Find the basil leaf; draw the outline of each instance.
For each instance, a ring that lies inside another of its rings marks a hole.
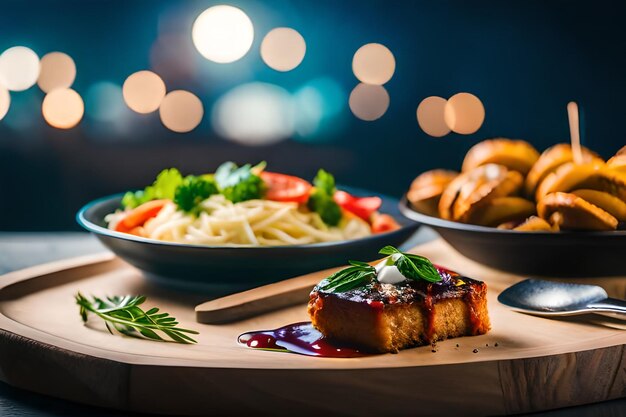
[[[392,246],[386,246],[379,251],[380,254],[394,256],[392,255],[397,255],[394,263],[402,275],[408,279],[417,280],[421,279],[430,282],[440,282],[442,279],[437,270],[431,262],[430,260],[422,256],[403,252]]]

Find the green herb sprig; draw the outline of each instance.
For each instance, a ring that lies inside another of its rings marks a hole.
[[[375,268],[367,263],[359,261],[349,261],[350,266],[335,273],[321,282],[318,286],[319,290],[331,293],[341,293],[354,289],[364,287],[371,283],[377,276],[377,272]],[[388,265],[395,265],[403,276],[408,279],[415,280],[424,280],[432,283],[441,281],[442,279],[434,265],[426,258],[418,255],[402,252],[392,246],[386,246],[379,251],[380,254],[391,256],[388,260]]]
[[[429,282],[440,282],[442,279],[437,270],[431,262],[430,260],[422,256],[403,252],[392,246],[386,246],[379,251],[380,254],[392,256],[394,260],[394,263],[402,275],[408,279],[417,280],[423,279]]]
[[[110,333],[114,334],[114,330],[128,336],[160,341],[168,341],[158,333],[168,336],[169,341],[186,344],[197,343],[189,334],[200,334],[196,331],[176,327],[179,323],[167,313],[163,312],[159,313],[159,308],[152,308],[146,311],[139,307],[147,298],[143,296],[126,296],[122,297],[116,296],[103,299],[95,297],[91,300],[84,296],[80,292],[75,295],[76,302],[80,308],[80,314],[84,323],[88,320],[88,313],[93,313],[102,319]]]
[[[335,273],[326,279],[318,288],[323,291],[339,293],[348,291],[352,289],[362,287],[372,282],[376,275],[376,271],[374,267],[364,262],[358,261],[349,261],[350,266]]]

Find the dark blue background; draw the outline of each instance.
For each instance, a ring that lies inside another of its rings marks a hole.
[[[458,167],[467,148],[483,138],[500,136],[528,139],[540,150],[554,143],[569,140],[565,105],[576,99],[584,110],[584,143],[607,158],[625,143],[623,130],[626,90],[626,14],[622,2],[600,1],[376,1],[273,1],[229,1],[245,10],[255,24],[255,39],[252,49],[242,60],[222,67],[193,54],[195,76],[184,79],[166,79],[168,90],[185,87],[200,96],[206,109],[202,125],[189,134],[175,134],[162,127],[157,114],[133,116],[133,130],[122,134],[85,118],[78,127],[64,132],[46,125],[41,116],[42,93],[36,86],[25,92],[12,94],[13,102],[8,115],[0,123],[0,230],[74,229],[73,213],[91,198],[145,185],[160,169],[174,165],[189,173],[211,170],[226,158],[251,163],[265,158],[272,168],[311,178],[320,165],[335,173],[340,182],[400,196],[417,173],[433,167]],[[83,95],[95,82],[110,81],[120,85],[130,73],[150,67],[149,50],[161,31],[190,37],[192,20],[205,8],[221,2],[203,1],[71,1],[3,1],[0,11],[0,51],[17,44],[31,47],[41,56],[54,49],[69,53],[77,63],[78,75],[73,88]],[[346,93],[342,113],[327,132],[308,142],[293,139],[271,146],[248,148],[220,139],[210,127],[211,104],[225,91],[243,82],[258,81],[274,83],[292,92],[308,81],[321,77],[333,78]],[[351,57],[362,44],[382,42],[394,53],[397,64],[395,75],[386,86],[391,98],[390,108],[380,120],[368,123],[354,118],[347,107],[347,96],[357,82],[351,71]],[[414,114],[420,100],[431,95],[448,97],[462,90],[480,96],[487,110],[484,125],[474,136],[452,134],[438,140],[421,132]],[[307,41],[307,54],[301,66],[283,74],[268,68],[259,57],[259,44],[264,34],[277,25],[297,28]]]

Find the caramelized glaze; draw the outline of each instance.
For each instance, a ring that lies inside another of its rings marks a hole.
[[[328,293],[319,289],[319,284],[313,290],[310,297],[315,298],[336,297],[348,301],[367,304],[381,313],[385,306],[400,303],[421,305],[424,313],[428,320],[426,328],[426,339],[431,340],[434,335],[435,311],[434,306],[439,300],[461,298],[468,304],[469,316],[472,327],[472,334],[479,333],[481,321],[476,312],[477,297],[485,291],[485,284],[481,282],[464,276],[440,266],[436,266],[438,272],[443,280],[433,283],[423,280],[409,280],[396,284],[386,284],[375,281],[364,287],[351,290],[341,293]]]
[[[478,314],[478,303],[486,291],[486,285],[482,282],[466,277],[442,267],[436,266],[442,281],[433,283],[422,280],[409,280],[396,284],[386,284],[375,281],[366,286],[341,293],[329,293],[319,289],[319,283],[310,294],[311,302],[322,304],[327,297],[336,297],[343,300],[356,303],[375,312],[377,317],[381,317],[385,307],[400,303],[420,305],[427,320],[424,338],[429,342],[435,342],[435,304],[441,300],[458,298],[462,298],[468,307],[469,320],[471,324],[471,334],[482,334],[482,321]],[[245,333],[239,336],[238,342],[250,348],[291,352],[310,356],[344,358],[363,356],[367,354],[355,348],[337,344],[326,338],[309,322],[303,322],[288,325],[274,330],[268,330]]]

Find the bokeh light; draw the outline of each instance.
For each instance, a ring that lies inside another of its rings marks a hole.
[[[263,60],[270,68],[283,72],[292,70],[298,66],[304,58],[306,51],[306,44],[304,39],[299,32],[291,28],[282,27],[271,30],[264,38],[262,42],[260,52]]]
[[[161,104],[159,111],[162,123],[170,130],[181,133],[188,132],[196,128],[202,120],[204,112],[202,103],[198,97],[188,91],[180,90],[170,92],[166,95]]]
[[[7,113],[9,109],[11,101],[11,99],[9,91],[1,85],[0,86],[0,120],[2,120]]]
[[[8,49],[0,55],[0,83],[12,91],[22,91],[28,89],[36,83],[40,72],[40,65],[39,58],[35,52],[26,47],[21,46],[17,46]]]
[[[446,103],[444,111],[444,120],[448,127],[453,131],[460,134],[473,134],[482,126],[485,116],[485,110],[483,105],[479,98],[472,94],[468,93],[458,93],[451,97]]]
[[[158,75],[153,72],[144,70],[135,73],[129,76],[124,83],[123,88],[123,96],[126,103],[132,110],[142,114],[150,113],[157,110],[165,96],[166,90],[164,82]]]
[[[395,59],[392,53],[388,48],[381,44],[375,43],[371,43],[363,46],[357,50],[353,58],[352,66],[354,74],[358,80],[365,84],[382,85],[388,82],[392,77],[395,71]]]
[[[83,117],[84,111],[84,104],[82,99],[78,93],[71,89],[55,89],[46,95],[43,100],[42,109],[43,116],[47,123],[54,127],[64,129],[68,129],[77,125]]]
[[[389,107],[390,99],[389,95],[383,86],[360,83],[352,91],[349,98],[349,106],[354,115],[360,119],[367,121],[372,121],[378,119],[383,116]]]
[[[226,5],[217,5],[209,8],[199,15],[193,24],[192,33],[193,42],[199,52],[207,59],[219,63],[231,63],[241,58],[250,50],[254,37],[254,29],[251,20],[241,9]]]
[[[76,67],[72,58],[67,54],[60,52],[52,52],[43,56],[40,63],[40,73],[37,82],[42,91],[47,93],[56,88],[70,88],[74,81],[76,76]]]
[[[86,112],[89,117],[102,122],[114,122],[119,121],[120,117],[124,114],[124,111],[129,111],[125,108],[123,99],[122,88],[118,85],[107,81],[103,81],[92,85],[87,91],[85,98]]]
[[[294,111],[291,96],[287,91],[280,87],[270,84],[254,82],[236,87],[225,94],[216,102],[212,114],[212,118],[215,128],[220,135],[232,141],[247,145],[264,145],[278,142],[291,136],[294,131]]]
[[[431,96],[422,100],[418,107],[416,112],[418,124],[423,131],[427,134],[434,137],[442,137],[446,135],[451,131],[444,119],[444,112],[447,100],[441,97],[435,96]]]
[[[320,135],[324,134],[324,139],[329,139],[332,133],[335,133],[344,127],[340,117],[345,107],[346,99],[346,93],[336,81],[330,78],[322,77],[310,81],[297,90],[293,96],[295,111],[295,130],[300,139],[307,141],[315,138],[316,142]]]

